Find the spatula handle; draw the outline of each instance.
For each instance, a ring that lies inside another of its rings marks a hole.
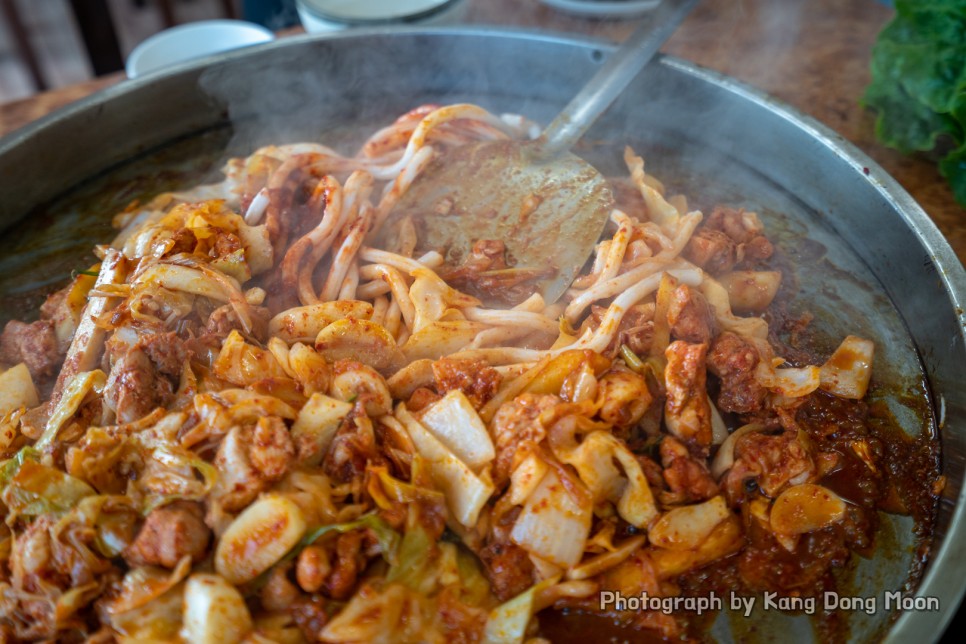
[[[664,0],[649,17],[606,61],[602,67],[543,132],[537,142],[538,148],[537,157],[552,158],[571,148],[598,118],[623,91],[630,82],[651,59],[692,9],[699,0]]]

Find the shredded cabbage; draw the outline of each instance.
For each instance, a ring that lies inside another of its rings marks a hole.
[[[493,484],[477,475],[407,411],[403,404],[396,408],[396,416],[405,425],[416,448],[427,463],[436,484],[446,496],[449,508],[457,520],[465,526],[471,526],[475,524],[480,512],[495,490]]]
[[[65,388],[47,423],[43,433],[34,446],[37,450],[43,450],[53,442],[61,428],[78,410],[90,393],[101,394],[108,379],[102,370],[95,370],[81,373],[72,378]]]
[[[581,558],[590,532],[593,509],[593,499],[581,482],[573,480],[564,485],[556,471],[548,470],[541,482],[527,499],[511,531],[511,540],[531,553],[554,564],[565,568],[575,565]]]
[[[46,466],[32,460],[24,459],[17,471],[12,477],[0,496],[13,516],[35,516],[45,514],[58,515],[68,511],[84,498],[95,494],[94,490],[86,483],[69,475],[58,469]]]
[[[491,611],[487,620],[482,640],[482,644],[521,644],[524,640],[529,622],[538,608],[537,600],[540,593],[557,583],[560,577],[552,577],[534,585],[526,591],[501,605]]]
[[[493,460],[495,456],[495,450],[488,431],[466,395],[459,390],[451,390],[447,395],[424,411],[420,419],[426,428],[461,460],[475,470]]]

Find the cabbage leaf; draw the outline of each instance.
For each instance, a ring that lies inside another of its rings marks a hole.
[[[555,576],[542,581],[515,597],[495,608],[490,613],[485,628],[482,640],[483,644],[518,644],[523,642],[530,620],[539,607],[537,601],[539,593],[557,583],[559,576]]]
[[[95,491],[88,484],[57,469],[43,465],[33,460],[25,459],[2,493],[2,500],[15,516],[34,516],[44,514],[59,514],[67,512],[77,505],[83,498],[95,495]]]

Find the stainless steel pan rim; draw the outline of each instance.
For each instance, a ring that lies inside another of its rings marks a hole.
[[[665,56],[657,64],[717,86],[787,122],[818,146],[831,153],[861,176],[902,220],[914,236],[915,252],[921,252],[940,283],[945,300],[936,306],[950,307],[957,321],[957,330],[949,340],[950,351],[961,354],[966,343],[963,332],[966,322],[966,272],[948,243],[928,216],[906,191],[877,164],[852,144],[819,122],[733,79],[676,58]],[[598,40],[525,30],[498,28],[392,28],[383,27],[331,34],[298,36],[190,62],[131,81],[126,81],[74,103],[0,139],[0,168],[4,159],[26,159],[34,142],[57,129],[91,122],[106,106],[163,84],[173,84],[186,78],[197,78],[201,70],[240,60],[253,60],[275,50],[298,47],[320,40],[332,41],[401,36],[476,38],[496,37],[606,52],[614,47]],[[966,591],[966,488],[957,480],[958,494],[943,501],[947,520],[943,538],[933,546],[928,566],[915,594],[919,596],[942,598],[940,609],[935,612],[906,611],[898,616],[885,641],[902,642],[915,638],[939,639]],[[950,453],[945,436],[948,432],[963,433],[966,429],[942,420],[951,418],[957,421],[966,416],[966,394],[961,386],[952,386],[938,392],[936,410],[944,440],[944,468],[954,461],[962,468],[963,452]],[[0,215],[12,192],[0,186]],[[27,203],[34,196],[27,185]],[[40,194],[51,197],[50,191],[40,188]],[[109,157],[102,170],[112,163]]]

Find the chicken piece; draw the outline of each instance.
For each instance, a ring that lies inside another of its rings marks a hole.
[[[203,333],[200,339],[206,343],[217,346],[234,330],[244,333],[244,328],[236,313],[230,304],[226,304],[217,308],[210,314]],[[260,306],[252,306],[252,336],[260,341],[267,340],[268,332],[268,322],[271,316],[268,308]]]
[[[812,479],[816,471],[815,463],[808,446],[799,439],[799,432],[787,430],[776,436],[760,432],[751,432],[738,439],[735,446],[735,462],[722,481],[722,485],[730,502],[736,505],[746,495],[746,480],[754,479],[762,493],[774,499],[786,486],[803,483]]]
[[[640,465],[650,487],[654,490],[661,490],[665,484],[662,467],[656,462],[649,457],[641,454],[635,454],[635,458]]]
[[[695,231],[684,250],[683,255],[690,261],[713,275],[718,275],[731,271],[737,263],[737,246],[734,241],[721,231],[701,227]]]
[[[536,444],[542,441],[546,436],[546,428],[540,423],[539,418],[542,412],[561,403],[560,399],[552,395],[524,394],[502,405],[497,411],[493,420],[493,433],[495,440],[496,455],[494,471],[494,481],[498,487],[505,483],[516,465],[515,456],[520,447],[527,443]]]
[[[464,393],[477,410],[493,397],[501,382],[502,378],[497,371],[481,360],[466,360],[447,358],[443,358],[432,363],[432,369],[436,384],[436,388],[439,393],[444,395],[451,390],[458,389]]]
[[[40,308],[40,320],[30,324],[14,321],[8,323],[9,336],[6,332],[0,337],[0,362],[16,363],[25,361],[35,379],[41,377],[48,367],[52,369],[60,365],[70,345],[77,326],[77,320],[68,302],[68,297],[74,286],[73,283],[49,295]],[[51,335],[54,341],[52,346],[50,341]]]
[[[753,262],[770,258],[774,251],[773,245],[763,234],[763,226],[755,213],[723,206],[716,206],[704,225],[704,228],[721,231],[736,243],[736,256],[738,264],[748,261]]]
[[[674,437],[667,436],[661,441],[660,450],[661,460],[664,469],[662,475],[671,492],[662,494],[662,502],[669,505],[704,501],[719,494],[719,489],[705,464],[693,458],[687,448]]]
[[[763,234],[763,226],[755,213],[721,206],[716,206],[711,214],[693,235],[684,252],[685,257],[713,275],[725,273],[742,263],[753,263],[770,258],[774,251],[773,245]]]
[[[636,305],[630,308],[621,323],[618,334],[620,344],[626,344],[631,351],[640,356],[645,356],[649,354],[653,339],[655,323],[653,319],[654,309],[652,304],[647,305]]]
[[[52,375],[62,360],[62,356],[58,351],[58,345],[53,321],[41,320],[28,324],[15,320],[9,321],[0,337],[0,361],[12,365],[24,362],[34,380],[42,380]]]
[[[763,237],[763,226],[755,213],[720,205],[715,207],[705,223],[706,228],[722,231],[731,239],[738,244],[743,245],[751,244],[764,248],[764,244],[754,244],[755,240]],[[765,259],[772,253],[768,251],[767,255],[755,257],[759,259]]]
[[[681,284],[673,292],[668,309],[667,320],[671,330],[672,337],[691,343],[710,343],[715,333],[715,323],[712,310],[703,294],[685,284]]]
[[[183,340],[174,332],[144,334],[139,339],[138,346],[147,356],[156,367],[159,372],[174,379],[180,378],[185,362],[190,356],[190,352]]]
[[[533,564],[526,550],[510,542],[487,544],[479,553],[480,559],[483,564],[485,573],[494,594],[500,601],[506,601],[521,593],[533,584]]]
[[[774,252],[774,246],[764,235],[758,235],[739,247],[740,256],[746,261],[764,260],[770,258]]]
[[[220,231],[216,234],[216,238],[209,253],[210,257],[219,258],[224,257],[244,248],[241,239],[237,236],[231,233]]]
[[[534,566],[527,552],[522,548],[511,541],[510,535],[514,524],[522,509],[518,506],[495,515],[484,545],[477,553],[483,565],[485,574],[493,592],[500,601],[506,601],[526,590],[534,583]]]
[[[190,556],[194,563],[203,559],[207,550],[211,535],[210,529],[205,525],[203,512],[199,503],[186,501],[176,501],[172,503],[154,510],[149,514],[133,542],[121,554],[129,566],[150,565],[174,568],[184,556]]]
[[[654,316],[655,308],[654,303],[632,305],[622,318],[613,341],[602,353],[608,357],[616,357],[622,345],[626,344],[636,355],[648,355],[653,338],[654,330]],[[607,312],[607,307],[591,305],[591,314],[580,331],[584,332],[587,328],[596,329],[600,324]]]
[[[600,406],[598,416],[604,421],[618,427],[629,427],[639,422],[654,400],[644,377],[626,368],[613,367],[597,381],[597,401]]]
[[[210,495],[220,507],[227,512],[236,512],[248,505],[272,483],[282,478],[295,460],[295,448],[288,431],[282,420],[275,417],[260,418],[256,426],[233,427],[222,440],[214,461],[220,475]]]
[[[712,443],[711,413],[706,388],[705,358],[707,353],[707,344],[691,344],[681,341],[675,341],[670,344],[664,353],[668,362],[665,372],[665,381],[667,393],[665,404],[665,423],[670,433],[683,441],[692,449],[706,450]]]
[[[136,346],[123,351],[112,367],[104,390],[104,401],[108,408],[115,412],[118,423],[129,423],[141,418],[166,402],[173,392],[173,387],[167,379],[159,377],[153,365],[145,353]]]
[[[759,411],[763,408],[768,391],[759,384],[755,376],[755,371],[760,359],[758,351],[750,342],[731,332],[723,332],[715,339],[707,358],[708,369],[721,380],[721,385],[717,403],[719,408],[724,411],[745,414]]]
[[[360,401],[343,420],[334,437],[322,464],[324,472],[340,483],[363,479],[368,465],[379,465],[387,462],[379,453],[372,422],[366,415]]]

